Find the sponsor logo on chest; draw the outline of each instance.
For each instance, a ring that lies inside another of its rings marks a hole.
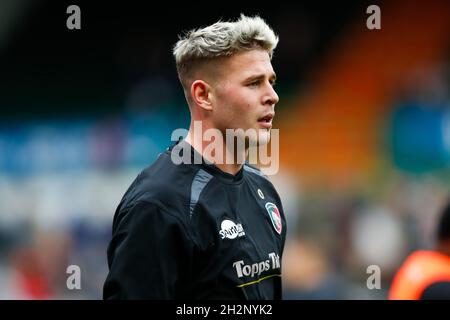
[[[244,260],[240,260],[233,263],[233,267],[235,268],[238,278],[245,277],[243,276],[249,277],[253,277],[258,276],[262,273],[266,271],[273,270],[280,268],[280,260],[279,255],[274,252],[268,253],[269,259],[258,262],[251,264],[245,264]]]
[[[224,238],[231,239],[236,239],[236,238],[244,236],[245,234],[242,224],[239,223],[237,224],[230,220],[226,219],[227,220],[223,220],[221,224],[221,228],[219,232],[221,239],[226,239]]]

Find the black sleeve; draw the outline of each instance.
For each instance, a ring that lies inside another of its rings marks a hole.
[[[450,300],[450,282],[448,281],[439,281],[441,282],[436,282],[432,284],[425,288],[425,289],[422,293],[420,300]]]
[[[103,299],[172,299],[183,297],[186,287],[186,281],[189,277],[192,245],[192,241],[188,237],[186,229],[178,218],[172,214],[162,210],[156,205],[145,202],[138,202],[122,218],[115,222],[113,237],[108,249],[108,262],[110,271],[104,285],[103,294]]]

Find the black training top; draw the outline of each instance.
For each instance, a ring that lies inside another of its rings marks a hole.
[[[280,198],[271,182],[255,167],[245,164],[236,175],[231,175],[208,163],[186,141],[177,143],[159,156],[155,163],[141,172],[126,192],[115,213],[111,241],[108,248],[109,273],[105,282],[103,295],[105,299],[281,299],[281,261],[286,235],[286,222]],[[175,150],[182,155],[184,150],[190,153],[190,160],[176,165],[170,156]],[[200,159],[201,164],[195,164],[194,159]]]

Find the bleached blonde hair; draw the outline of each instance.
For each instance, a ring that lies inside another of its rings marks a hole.
[[[181,82],[185,90],[188,90],[191,83],[192,71],[204,62],[220,57],[227,57],[239,52],[260,49],[266,50],[271,58],[278,43],[278,37],[260,16],[249,17],[242,14],[237,21],[231,22],[225,22],[219,21],[209,26],[199,29],[193,29],[180,38],[173,48],[173,54],[175,58],[178,75]]]

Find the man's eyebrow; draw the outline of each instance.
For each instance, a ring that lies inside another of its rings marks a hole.
[[[249,77],[244,80],[245,82],[250,81],[260,80],[265,78],[266,75],[264,74],[256,74],[258,75],[253,75]],[[270,80],[275,81],[277,77],[275,73],[272,73],[269,77]]]

